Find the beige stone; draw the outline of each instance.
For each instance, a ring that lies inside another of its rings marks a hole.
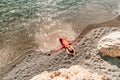
[[[84,68],[78,65],[76,65],[69,68],[70,69],[66,69],[64,68],[65,69],[60,69],[56,71],[50,72],[46,72],[48,71],[43,72],[39,75],[36,76],[29,80],[105,80],[105,77],[101,75],[99,75],[95,72],[91,70],[87,69]]]
[[[113,57],[120,57],[120,32],[118,31],[116,32],[112,32],[111,34],[107,35],[100,39],[99,43],[98,41],[98,46],[97,47],[99,51],[103,53],[103,55],[107,55]]]

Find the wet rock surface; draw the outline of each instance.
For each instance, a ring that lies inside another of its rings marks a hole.
[[[103,75],[110,80],[119,80],[120,78],[120,60],[119,58],[115,58],[103,56],[101,54],[98,50],[97,47],[98,41],[104,36],[112,32],[116,31],[120,31],[120,29],[119,22],[115,23],[114,21],[110,22],[101,24],[97,25],[94,25],[94,27],[97,27],[87,31],[89,32],[82,36],[84,36],[85,37],[79,38],[78,38],[77,42],[73,44],[73,46],[76,50],[77,54],[75,57],[71,56],[66,56],[66,53],[64,49],[50,56],[47,54],[51,52],[44,53],[37,51],[35,51],[26,56],[25,59],[15,66],[14,67],[13,69],[2,78],[2,80],[28,80],[44,71],[53,71],[57,70],[61,68],[68,68],[74,65],[79,65],[87,69],[90,69],[99,74],[101,74]],[[81,36],[83,35],[79,35]]]

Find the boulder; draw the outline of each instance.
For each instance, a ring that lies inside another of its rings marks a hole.
[[[107,35],[100,39],[99,43],[98,41],[98,46],[97,47],[99,51],[103,53],[103,55],[105,55],[113,57],[120,57],[120,32],[118,31],[114,32],[113,32]]]
[[[51,72],[45,71],[41,73],[41,74],[36,76],[29,80],[106,80],[104,76],[100,75],[99,75],[95,72],[91,71],[93,70],[86,69],[78,65],[75,65],[69,68],[70,69],[63,68],[56,71]]]

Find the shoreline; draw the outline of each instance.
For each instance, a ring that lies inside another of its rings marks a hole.
[[[99,53],[96,48],[97,41],[104,35],[110,33],[110,32],[120,30],[119,25],[120,27],[120,21],[118,20],[119,16],[117,18],[98,24],[92,24],[86,27],[81,33],[78,38],[78,40],[73,46],[74,46],[78,53],[77,57],[73,58],[69,57],[65,57],[64,58],[65,54],[64,50],[62,50],[53,55],[49,56],[46,54],[39,52],[34,52],[25,56],[25,58],[10,71],[5,75],[4,74],[3,80],[27,80],[40,73],[45,70],[51,71],[56,70],[60,68],[69,67],[75,64],[78,64],[82,66],[93,70],[101,74],[104,74],[105,76],[106,71],[108,71],[109,67],[112,71],[113,69],[118,70],[117,73],[118,73],[120,69],[119,67],[117,68],[113,65],[107,61],[99,55],[97,54]],[[111,78],[115,73],[111,71],[110,73],[109,71],[107,75],[106,73],[106,76]],[[115,57],[111,62],[115,61],[119,64],[116,66],[120,66],[119,65],[120,60],[117,60]],[[101,67],[103,67],[104,68],[102,72],[101,71]],[[81,38],[79,38],[79,37],[83,35],[85,35]],[[111,59],[113,58],[109,58],[107,59]],[[108,66],[111,65],[111,67]],[[102,61],[103,63],[100,62]],[[109,75],[110,74],[112,75]]]

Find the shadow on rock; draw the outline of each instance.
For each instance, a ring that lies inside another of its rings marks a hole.
[[[101,56],[103,60],[104,60],[112,65],[115,65],[120,68],[120,58],[111,57],[107,56]]]

